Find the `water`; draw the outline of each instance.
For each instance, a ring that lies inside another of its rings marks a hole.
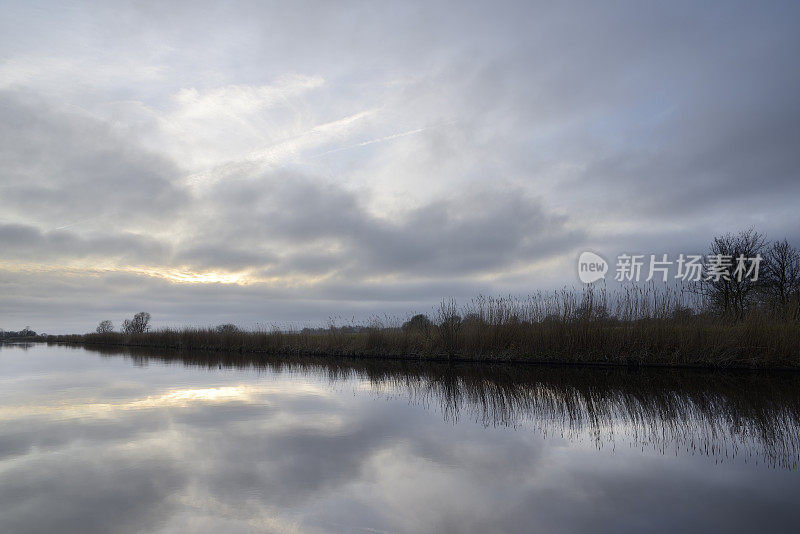
[[[0,532],[370,532],[716,532],[794,532],[800,519],[798,461],[800,442],[800,377],[793,375],[733,374],[557,368],[424,365],[411,363],[305,359],[271,359],[254,365],[241,355],[132,353],[39,345],[27,346],[0,346]]]

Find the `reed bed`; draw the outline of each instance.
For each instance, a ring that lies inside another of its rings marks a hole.
[[[613,292],[591,286],[579,291],[571,290],[538,293],[525,297],[478,297],[460,306],[453,300],[444,300],[431,318],[419,315],[403,320],[375,317],[365,325],[337,325],[332,322],[327,328],[292,330],[279,329],[247,331],[233,327],[164,329],[135,334],[111,332],[69,336],[49,336],[48,341],[193,350],[229,351],[266,354],[497,361],[507,361],[764,368],[796,368],[800,366],[800,324],[795,313],[751,309],[737,321],[715,315],[698,294],[682,287],[628,286]]]

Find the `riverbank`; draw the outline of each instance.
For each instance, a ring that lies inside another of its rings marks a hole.
[[[680,366],[726,368],[800,368],[800,327],[795,323],[744,322],[728,323],[698,320],[684,322],[651,320],[631,322],[605,320],[574,322],[494,324],[464,321],[457,325],[427,325],[422,328],[382,327],[367,327],[355,332],[343,327],[332,327],[324,331],[222,331],[212,328],[165,329],[138,334],[110,333],[60,336],[46,336],[45,341],[100,346],[119,346],[287,355],[464,361]]]

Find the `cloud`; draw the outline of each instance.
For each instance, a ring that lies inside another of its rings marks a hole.
[[[56,111],[46,101],[16,92],[0,91],[0,163],[3,169],[3,179],[0,183],[0,197],[4,200],[4,218],[48,228],[55,228],[95,218],[94,227],[144,232],[161,223],[165,214],[178,214],[186,202],[187,194],[174,185],[179,170],[169,159],[141,148],[135,140],[118,137],[108,123],[78,112]]]
[[[229,315],[255,322],[234,308],[293,319],[303,311],[314,321],[337,306],[317,299],[337,299],[342,309],[379,312],[405,306],[428,308],[442,296],[490,291],[523,292],[575,282],[570,266],[582,246],[603,252],[636,249],[643,253],[702,248],[713,235],[754,224],[774,237],[795,236],[800,219],[796,212],[798,124],[795,7],[777,4],[754,10],[745,6],[611,5],[554,6],[534,3],[436,5],[411,2],[379,7],[306,2],[304,7],[245,3],[235,7],[179,4],[48,8],[47,13],[14,5],[0,33],[0,146],[2,223],[15,248],[7,262],[41,262],[27,274],[5,272],[5,309],[46,285],[89,315],[96,306],[67,288],[81,284],[103,301],[119,299],[118,312],[147,304],[145,295],[173,318],[213,321],[218,309],[208,294],[222,299]],[[228,285],[170,288],[185,304],[161,304],[162,281]],[[80,259],[117,268],[113,273],[55,271]],[[8,319],[17,323],[47,315],[47,309],[30,301]],[[111,281],[125,280],[125,290],[116,290]]]
[[[193,87],[179,90],[168,108],[162,112],[150,110],[158,123],[158,134],[159,144],[178,160],[189,163],[191,169],[198,172],[229,162],[247,158],[252,159],[259,156],[251,154],[262,149],[265,145],[282,146],[287,150],[286,139],[301,134],[296,123],[292,124],[306,94],[323,86],[324,80],[318,76],[285,75],[270,84],[258,86],[242,85],[232,85],[201,91]],[[272,153],[279,149],[274,147]]]
[[[566,216],[549,213],[536,199],[528,197],[523,190],[508,189],[455,193],[409,210],[395,217],[382,217],[367,210],[368,197],[321,179],[290,172],[278,172],[263,175],[252,182],[221,183],[210,193],[215,210],[209,213],[209,231],[201,240],[217,239],[241,251],[267,249],[264,274],[284,275],[294,273],[320,274],[326,270],[347,279],[392,275],[419,277],[455,277],[478,273],[489,273],[522,264],[545,260],[573,249],[582,239],[581,231],[568,228]]]
[[[82,237],[66,230],[56,230],[41,232],[33,226],[9,224],[0,224],[0,244],[7,258],[13,258],[15,262],[91,259],[96,262],[113,261],[134,264],[163,262],[169,250],[160,242],[146,236],[124,233],[117,234],[95,235],[91,237]]]

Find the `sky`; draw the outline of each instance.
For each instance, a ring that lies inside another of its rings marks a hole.
[[[621,252],[651,254],[705,251],[714,235],[754,226],[768,236],[800,243],[800,71],[798,67],[800,6],[787,2],[334,2],[0,2],[0,328],[55,333],[90,331],[104,318],[116,324],[142,310],[152,313],[154,326],[204,326],[230,322],[246,327],[318,324],[428,312],[444,296],[463,301],[478,295],[525,295],[540,289],[579,286],[575,261],[584,249],[612,258]]]

